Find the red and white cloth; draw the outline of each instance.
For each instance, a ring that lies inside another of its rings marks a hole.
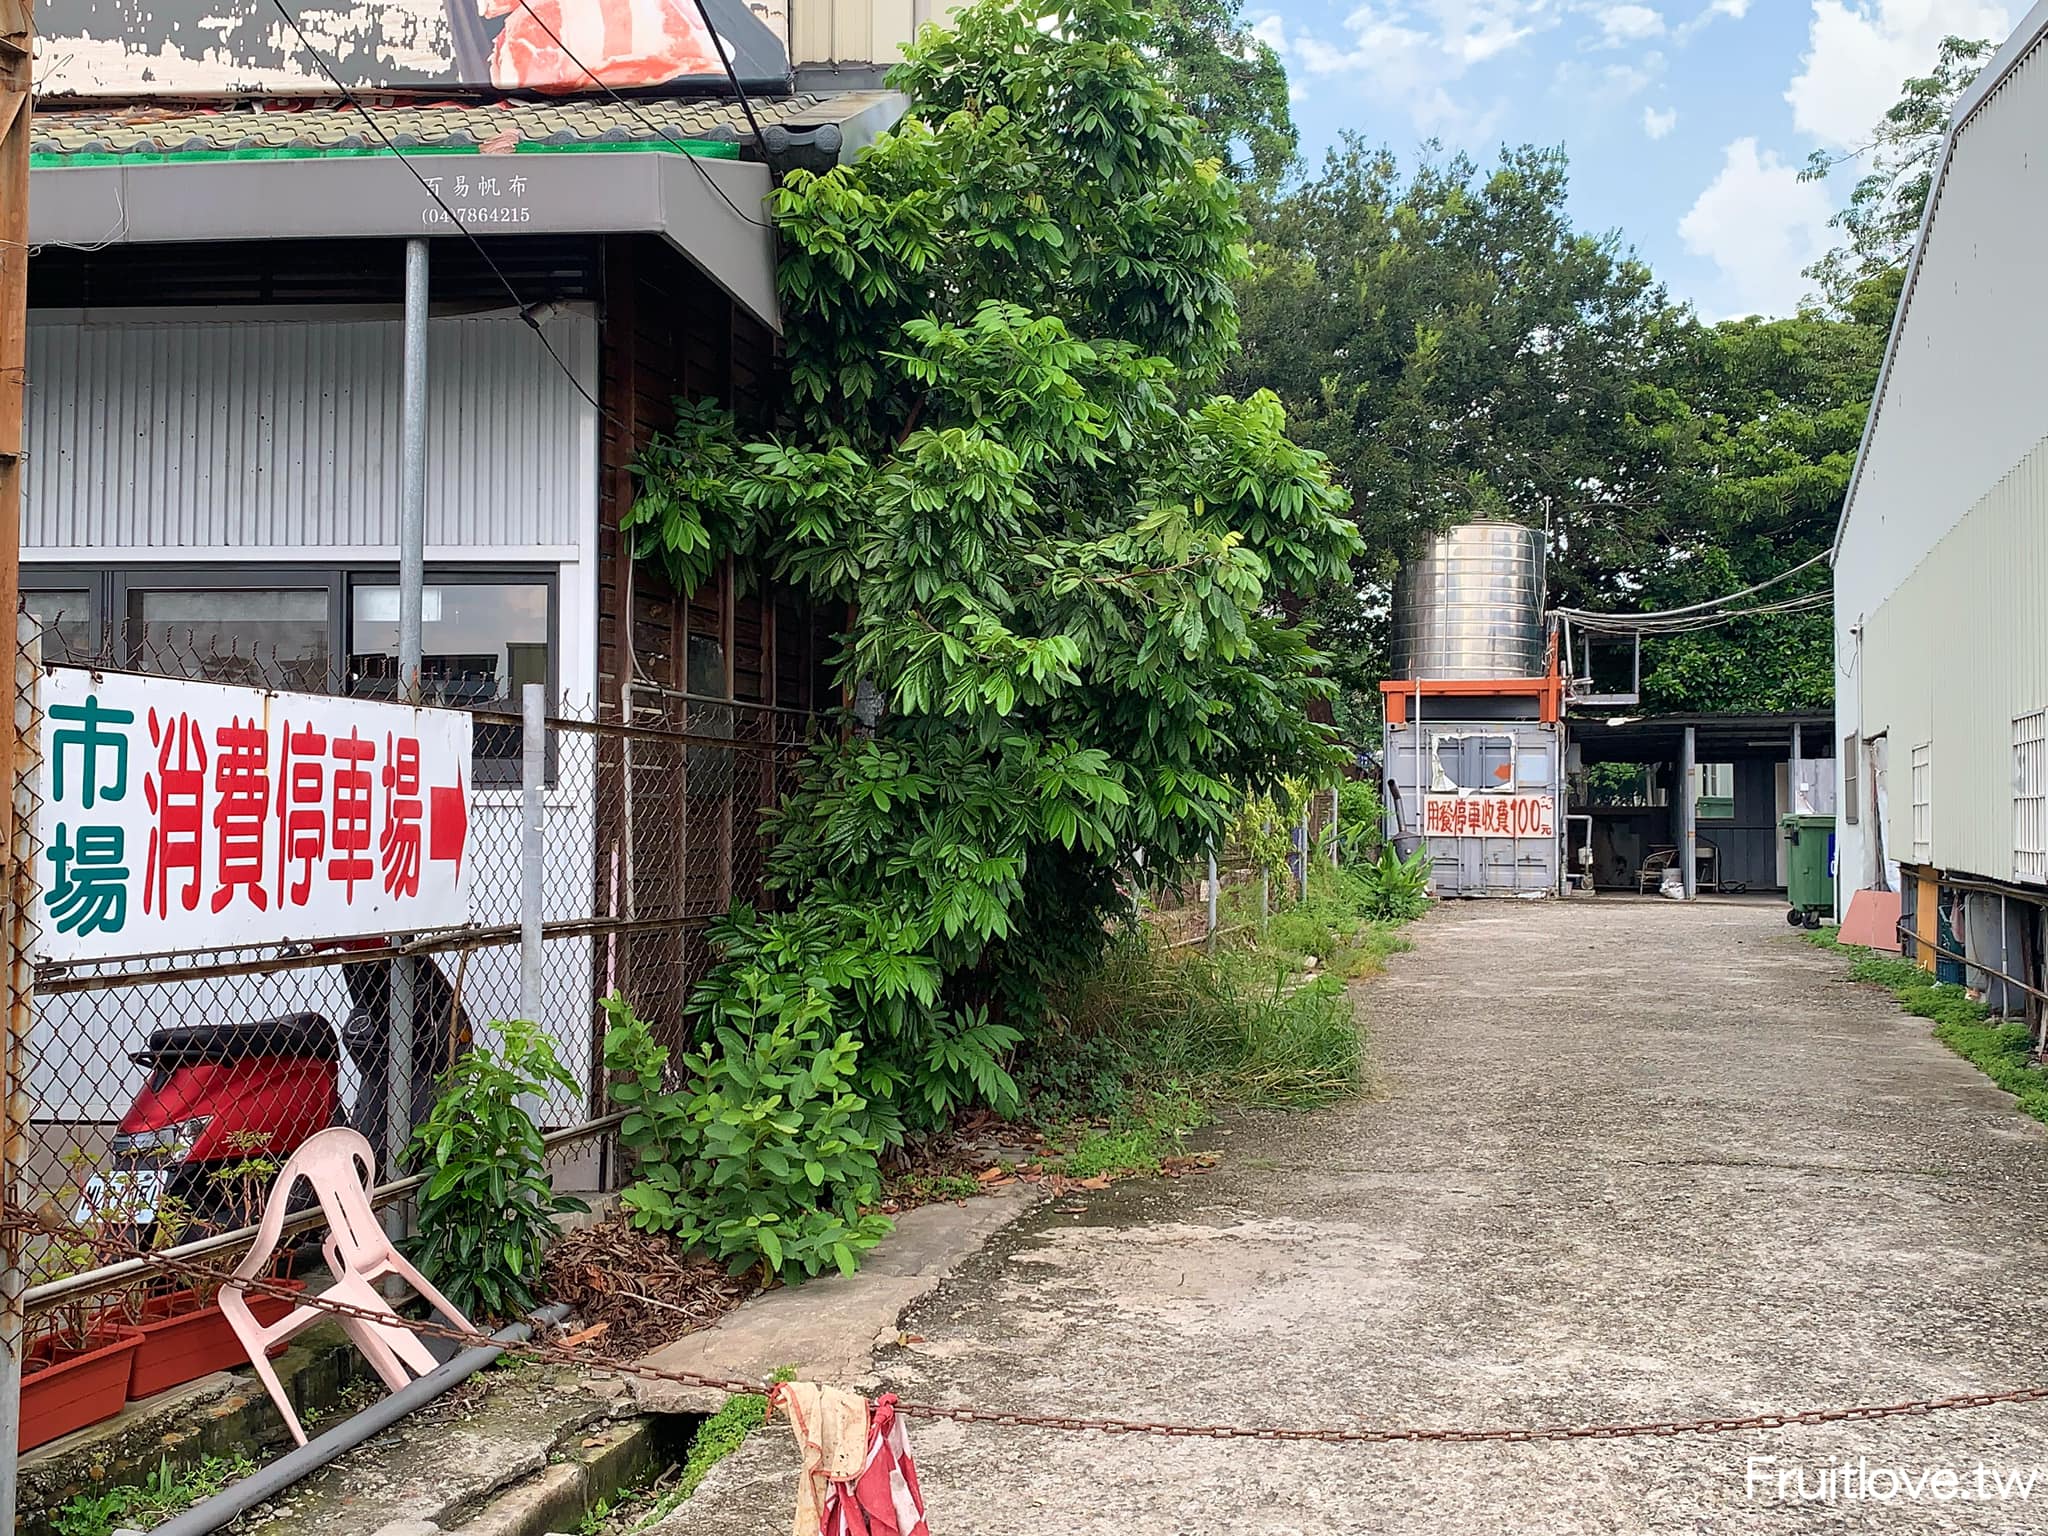
[[[592,74],[603,84],[618,87],[655,85],[692,75],[721,75],[724,66],[717,41],[709,34],[692,0],[530,0],[478,0],[483,17],[508,17],[495,43],[491,63],[492,83],[499,88],[574,92],[593,88]]]
[[[866,1399],[839,1389],[792,1381],[774,1388],[770,1403],[787,1414],[804,1462],[791,1536],[929,1536],[917,1474],[893,1394],[883,1396],[874,1403],[871,1417]]]

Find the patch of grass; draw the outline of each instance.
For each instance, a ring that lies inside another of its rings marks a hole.
[[[765,1425],[769,1399],[760,1395],[746,1394],[730,1397],[722,1408],[699,1426],[690,1444],[678,1489],[678,1503],[688,1498],[717,1464],[740,1448],[751,1434]]]
[[[2031,1033],[2024,1023],[2005,1023],[1995,1019],[1959,985],[1938,983],[1931,974],[1906,958],[1839,943],[1836,929],[1824,928],[1805,935],[1813,944],[1851,957],[1850,979],[1887,988],[1907,1011],[1932,1021],[1936,1038],[1979,1069],[1999,1087],[2014,1095],[2024,1113],[2048,1123],[2048,1071],[2035,1058]]]
[[[975,1176],[967,1174],[941,1174],[914,1170],[888,1182],[886,1195],[906,1205],[919,1205],[972,1198],[983,1192],[981,1183]]]
[[[768,1399],[759,1393],[730,1396],[722,1407],[697,1427],[679,1468],[673,1465],[668,1470],[679,1474],[674,1482],[668,1482],[668,1472],[638,1487],[629,1488],[591,1507],[577,1528],[577,1536],[636,1536],[665,1520],[687,1501],[716,1465],[741,1447],[750,1435],[767,1424]],[[783,1366],[774,1373],[775,1382],[792,1380],[795,1367]]]
[[[1363,1045],[1343,983],[1333,976],[1302,983],[1293,957],[1226,945],[1212,955],[1195,948],[1167,950],[1140,929],[1119,937],[1094,973],[1061,995],[1046,1025],[1021,1049],[1012,1067],[1032,1120],[1055,1129],[1081,1122],[1123,1131],[1154,1117],[1153,1099],[1185,1097],[1206,1108],[1223,1103],[1272,1108],[1308,1108],[1357,1092],[1363,1078]]]
[[[1089,1178],[1158,1171],[1164,1159],[1181,1152],[1187,1136],[1209,1120],[1209,1112],[1191,1092],[1176,1083],[1161,1091],[1141,1095],[1122,1119],[1108,1128],[1084,1127],[1076,1144],[1059,1161],[1059,1170],[1072,1178]]]
[[[75,1496],[52,1516],[52,1528],[57,1536],[106,1536],[117,1527],[151,1528],[215,1494],[256,1469],[253,1462],[240,1454],[230,1457],[206,1456],[190,1467],[175,1467],[166,1456],[143,1484],[118,1486]]]

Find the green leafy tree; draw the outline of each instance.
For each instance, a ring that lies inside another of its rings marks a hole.
[[[1152,30],[1148,46],[1166,90],[1201,124],[1205,152],[1218,158],[1231,174],[1244,181],[1275,183],[1293,167],[1298,149],[1298,133],[1292,118],[1286,70],[1272,48],[1244,25],[1242,0],[1151,0]]]
[[[1942,41],[1932,72],[1903,81],[1900,98],[1874,128],[1869,142],[1843,156],[1816,150],[1801,174],[1804,180],[1825,180],[1843,163],[1858,162],[1868,167],[1831,223],[1845,240],[1808,270],[1837,312],[1871,323],[1888,324],[1900,296],[1905,268],[1918,234],[1945,134],[1956,104],[1996,47],[1991,41],[1948,36]]]
[[[1331,156],[1320,177],[1265,205],[1256,218],[1252,272],[1243,280],[1243,353],[1227,373],[1232,385],[1272,388],[1287,404],[1294,433],[1329,456],[1350,489],[1366,549],[1349,576],[1309,597],[1350,709],[1339,716],[1357,738],[1370,738],[1385,670],[1388,593],[1396,567],[1428,533],[1476,516],[1504,517],[1552,531],[1551,602],[1610,612],[1645,611],[1714,599],[1778,575],[1827,546],[1854,461],[1889,313],[1702,326],[1616,240],[1577,231],[1565,211],[1566,163],[1560,151],[1508,150],[1490,173],[1461,157],[1428,160],[1406,173],[1392,155],[1352,139]],[[1646,642],[1645,698],[1654,708],[1725,709],[1820,707],[1831,697],[1832,653],[1823,616],[1804,613]],[[1791,597],[1824,589],[1819,568],[1770,595]]]
[[[1779,576],[1829,548],[1855,461],[1886,336],[1883,323],[1841,322],[1810,314],[1777,321],[1743,320],[1695,330],[1666,380],[1684,410],[1670,413],[1669,544],[1663,558],[1642,570],[1633,608],[1660,609],[1707,601]],[[1833,644],[1825,609],[1756,618],[1645,642],[1644,693],[1650,707],[1675,710],[1825,709],[1833,699]],[[1826,592],[1827,568],[1819,564],[1757,596],[1758,604]]]
[[[1669,417],[1681,406],[1658,382],[1691,325],[1644,266],[1612,238],[1577,231],[1566,214],[1567,164],[1561,150],[1507,149],[1490,172],[1463,156],[1432,153],[1407,173],[1391,153],[1351,137],[1330,155],[1321,175],[1257,210],[1253,270],[1243,282],[1243,352],[1226,375],[1233,387],[1272,389],[1286,404],[1293,433],[1329,457],[1349,490],[1365,549],[1349,579],[1316,593],[1310,606],[1346,689],[1371,701],[1384,668],[1388,589],[1397,566],[1427,533],[1481,515],[1553,529],[1552,600],[1593,607],[1657,557],[1670,531],[1663,498]]]
[[[790,175],[775,195],[789,388],[780,432],[749,443],[719,409],[692,407],[642,464],[639,549],[692,587],[726,551],[762,562],[848,614],[840,681],[877,706],[821,745],[775,822],[771,877],[787,908],[737,927],[697,1002],[700,1017],[747,1035],[747,993],[821,990],[823,1016],[861,1044],[853,1070],[872,1127],[895,1141],[970,1100],[1001,1103],[1014,1092],[999,1057],[1043,1012],[1046,985],[1098,951],[1122,881],[1186,868],[1221,834],[1245,788],[1330,769],[1335,751],[1307,707],[1325,692],[1315,652],[1276,599],[1341,578],[1358,544],[1324,460],[1291,440],[1279,400],[1208,393],[1235,348],[1244,227],[1235,189],[1154,67],[1148,16],[1120,0],[983,0],[921,35],[891,79],[912,98],[910,115],[850,167]]]

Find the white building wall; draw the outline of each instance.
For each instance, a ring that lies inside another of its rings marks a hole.
[[[1842,737],[1884,738],[1887,859],[1911,854],[1911,798],[1906,769],[1914,746],[1931,742],[1935,865],[2001,878],[2011,876],[2010,737],[2012,716],[2041,707],[2048,643],[2039,626],[2039,575],[2048,556],[2048,506],[2043,503],[2042,445],[2048,437],[2048,394],[2039,386],[2040,360],[2048,354],[2048,307],[2039,302],[2041,253],[2048,245],[2048,58],[2037,41],[2048,7],[2038,6],[1968,100],[1895,335],[1847,512],[1835,566],[1838,792],[1845,792]],[[1867,751],[1858,768],[1859,823],[1838,816],[1842,896],[1878,881],[1872,765]]]
[[[395,563],[402,326],[397,314],[328,308],[290,311],[36,312],[30,322],[24,560],[91,566],[163,561],[257,565],[267,562]],[[516,315],[437,316],[429,326],[428,554],[432,564],[552,565],[558,580],[557,674],[571,708],[587,707],[596,691],[597,413]],[[154,987],[49,1000],[38,1015],[35,1086],[38,1119],[100,1121],[119,1114],[141,1075],[125,1062],[154,1026],[214,1019],[229,999],[250,1018],[312,1008],[339,1024],[349,1005],[337,971],[308,971],[253,984]],[[557,744],[558,786],[548,794],[547,918],[591,916],[595,765],[589,737],[565,736]],[[475,920],[489,924],[518,920],[519,792],[484,790],[474,793]],[[545,959],[546,1011],[564,1062],[583,1078],[590,1048],[590,942],[550,942]],[[466,1009],[479,1024],[517,1011],[517,947],[473,955],[462,981]],[[545,335],[586,391],[596,394],[598,327],[592,314],[569,310],[544,322]]]
[[[2040,444],[1971,508],[1864,622],[1858,675],[1845,681],[1844,705],[1857,707],[1866,733],[1885,732],[1891,769],[1884,843],[1893,858],[1912,858],[1912,794],[1906,771],[1915,747],[1930,747],[1932,835],[1927,861],[1940,869],[1998,880],[2013,879],[2013,721],[2048,706],[2048,470],[2048,444]]]

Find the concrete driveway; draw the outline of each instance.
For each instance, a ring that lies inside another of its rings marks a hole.
[[[1384,1082],[1379,1097],[1316,1115],[1240,1122],[1221,1138],[1223,1166],[1206,1177],[1117,1185],[1073,1215],[1045,1206],[1000,1236],[904,1320],[925,1342],[881,1353],[880,1375],[904,1397],[998,1409],[1202,1422],[1475,1426],[1672,1419],[1903,1400],[2048,1382],[2048,1134],[1875,990],[1847,983],[1843,961],[1800,942],[1773,906],[1606,899],[1447,906],[1414,930],[1418,948],[1357,994]],[[912,1422],[937,1536],[1290,1536],[1294,1533],[2048,1531],[2048,1403],[1825,1428],[1602,1443],[1373,1446],[1180,1441]],[[669,1529],[747,1535],[787,1530],[788,1434],[780,1426],[752,1443]],[[2030,1500],[1997,1482],[2041,1471]]]

